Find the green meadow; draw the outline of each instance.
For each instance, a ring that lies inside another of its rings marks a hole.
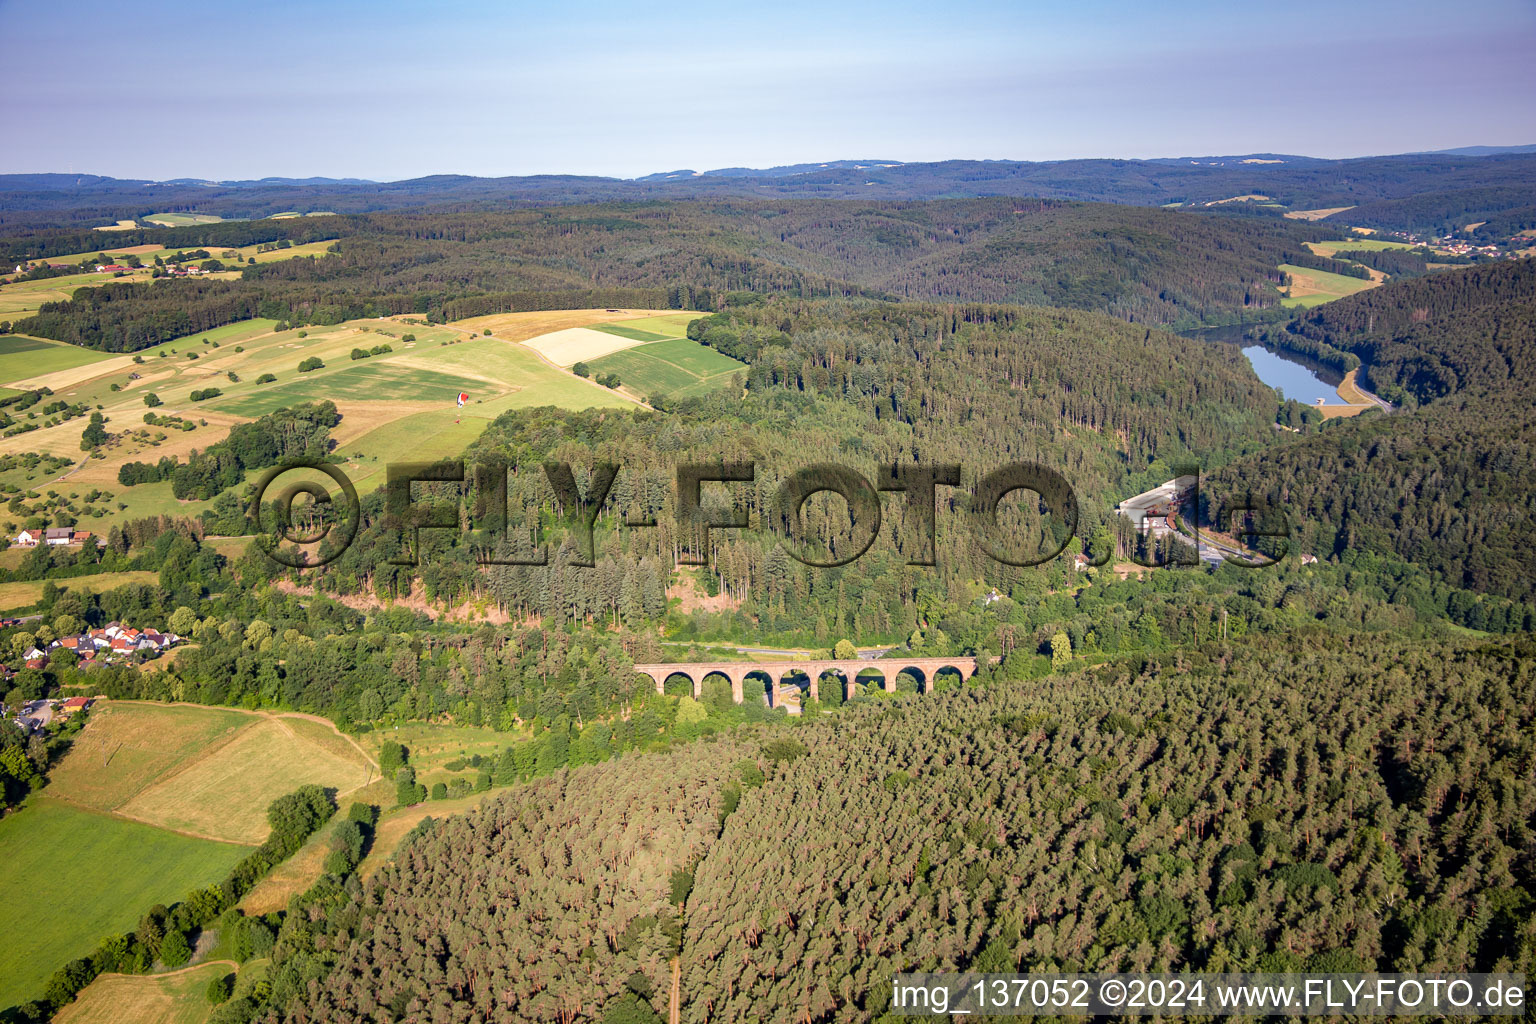
[[[224,218],[209,214],[187,213],[159,213],[140,218],[145,223],[158,226],[177,227],[221,222]]]
[[[1281,299],[1282,305],[1289,307],[1309,308],[1374,287],[1376,282],[1283,263],[1279,269],[1292,276],[1293,282],[1289,297]]]
[[[696,395],[727,384],[735,373],[746,370],[746,364],[685,338],[674,338],[645,344],[595,359],[589,364],[594,374],[616,373],[626,387],[646,396],[664,393],[673,397]]]
[[[212,402],[211,408],[254,419],[277,409],[317,400],[346,401],[393,401],[416,402],[442,401],[446,408],[454,404],[459,393],[484,383],[447,373],[393,364],[382,360],[371,359],[357,362],[327,374],[295,374],[295,379],[285,383],[242,389],[240,397]]]
[[[109,358],[108,354],[67,344],[19,335],[0,335],[0,381],[11,382],[88,364]]]
[[[0,1006],[10,1006],[41,994],[49,976],[67,961],[90,953],[104,938],[132,929],[146,909],[160,903],[169,905],[197,888],[218,882],[251,848],[193,838],[103,814],[82,810],[42,796],[0,822],[0,862],[7,866],[0,874]]]

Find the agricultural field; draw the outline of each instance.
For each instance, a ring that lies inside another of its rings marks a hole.
[[[1283,306],[1295,308],[1309,308],[1377,286],[1380,281],[1360,279],[1289,264],[1281,264],[1279,269],[1290,275],[1293,280],[1288,296],[1281,300]]]
[[[369,782],[374,770],[357,751],[327,740],[334,736],[329,727],[302,719],[258,718],[229,741],[163,781],[146,789],[115,809],[119,815],[174,830],[213,839],[250,844],[260,843],[269,831],[265,809],[272,800],[305,784],[322,784],[344,796]]]
[[[529,341],[526,345],[552,364],[562,367],[569,367],[578,362],[588,361],[644,343],[639,339],[586,327],[577,327],[554,332]]]
[[[130,702],[103,702],[54,773],[48,792],[54,798],[159,827],[230,843],[257,845],[267,835],[266,807],[274,799],[308,783],[323,784],[344,794],[363,786],[378,773],[364,754],[327,724],[298,716],[260,714],[222,709]]]
[[[0,820],[0,862],[7,866],[0,874],[0,1007],[35,997],[50,974],[69,960],[87,954],[104,938],[133,928],[145,909],[158,903],[172,904],[194,889],[218,882],[248,851],[247,847],[198,839],[82,809],[48,796],[37,796],[21,810]]]
[[[91,711],[88,725],[75,739],[69,753],[50,773],[49,796],[94,810],[109,812],[228,741],[252,722],[252,716],[239,711],[136,702],[102,701]]]
[[[588,364],[594,374],[612,373],[618,375],[625,387],[645,396],[666,394],[672,397],[682,397],[699,394],[727,384],[735,374],[747,370],[746,364],[686,338],[675,338],[642,344],[595,360]]]
[[[205,1024],[211,1009],[205,998],[207,987],[213,980],[236,972],[237,964],[220,959],[162,974],[146,975],[103,974],[81,991],[77,998],[54,1017],[53,1024]]]
[[[132,570],[123,572],[95,574],[62,579],[21,581],[0,584],[0,612],[14,612],[28,609],[37,604],[47,583],[52,582],[62,590],[80,593],[97,593],[133,584],[157,585],[159,581],[158,571]]]
[[[97,363],[110,358],[108,354],[64,343],[18,335],[2,335],[0,339],[0,380],[11,381]]]
[[[632,408],[647,389],[689,393],[728,377],[740,364],[680,339],[692,314],[645,310],[578,310],[494,315],[448,325],[429,325],[414,317],[372,319],[278,331],[274,320],[250,320],[175,339],[132,354],[110,355],[27,338],[13,339],[11,352],[0,349],[0,387],[52,389],[57,399],[102,410],[112,439],[88,459],[80,451],[81,418],[31,417],[38,429],[0,439],[0,456],[39,452],[75,463],[46,478],[28,478],[28,488],[98,494],[80,523],[98,534],[123,520],[155,515],[196,516],[207,503],[176,500],[169,481],[125,487],[117,479],[122,464],[174,456],[181,460],[223,439],[232,427],[288,405],[329,399],[343,416],[332,435],[345,471],[362,494],[381,484],[390,461],[440,459],[458,454],[504,411],[537,406]],[[634,377],[648,386],[613,390],[577,376],[525,342],[585,324],[606,328],[587,332],[604,344],[645,347],[650,358],[635,361]],[[192,429],[144,425],[146,395],[158,398],[155,416],[182,418]],[[390,350],[354,360],[351,352],[382,346]],[[301,374],[297,365],[313,356],[324,365]],[[217,387],[219,395],[194,402],[191,393]],[[28,361],[40,352],[56,362],[41,367]],[[471,396],[462,410],[455,403],[460,391]],[[306,247],[277,251],[285,258]]]

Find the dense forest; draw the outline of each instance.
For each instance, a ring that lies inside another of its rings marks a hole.
[[[487,212],[426,211],[324,218],[322,228],[340,240],[334,255],[247,265],[237,281],[178,280],[88,288],[13,325],[16,331],[114,351],[128,351],[246,317],[264,316],[293,323],[336,323],[351,317],[412,313],[452,319],[508,309],[568,308],[615,303],[713,310],[724,293],[742,291],[803,297],[866,295],[874,297],[1009,302],[1092,310],[1147,324],[1189,326],[1282,318],[1279,263],[1317,261],[1303,243],[1337,236],[1335,229],[1271,218],[1227,218],[1187,212],[1041,200],[990,199],[925,203],[750,201],[632,204]],[[232,245],[250,236],[249,224],[175,229],[178,245]],[[271,233],[298,241],[314,236],[316,224],[274,220]],[[64,250],[96,241],[70,236],[47,243]]]
[[[532,783],[473,813],[426,828],[369,884],[334,889],[337,898],[282,930],[272,957],[278,999],[261,1019],[300,1022],[493,1019],[512,1021],[663,1020],[677,958],[683,1021],[866,1021],[886,1018],[889,976],[900,970],[1526,970],[1536,966],[1533,925],[1536,693],[1529,644],[1407,643],[1316,635],[1101,664],[1026,686],[981,686],[934,697],[871,701],[783,737],[743,731],[669,755],[593,766]]]

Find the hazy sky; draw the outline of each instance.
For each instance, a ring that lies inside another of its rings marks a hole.
[[[434,173],[635,175],[687,167],[758,166],[838,158],[940,159],[1206,155],[1266,151],[1345,156],[1536,141],[1536,0],[1236,3],[1067,1],[1057,3],[780,2],[743,7],[726,3],[405,3],[388,0],[157,0],[83,5],[31,0],[0,0],[0,172],[69,171],[136,177],[352,176],[388,180]]]

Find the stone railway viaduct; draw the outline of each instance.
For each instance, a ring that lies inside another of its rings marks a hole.
[[[932,692],[935,675],[946,669],[956,672],[963,679],[969,679],[976,672],[976,658],[954,657],[869,660],[794,660],[765,662],[673,663],[636,664],[633,669],[654,681],[658,694],[663,693],[666,680],[675,674],[690,679],[694,698],[701,697],[704,677],[716,673],[730,680],[734,703],[741,704],[744,698],[744,687],[749,676],[758,675],[771,685],[763,687],[772,707],[779,703],[778,690],[785,677],[803,673],[809,680],[808,698],[819,701],[819,680],[824,673],[835,670],[842,678],[845,699],[852,699],[857,676],[863,670],[878,669],[883,677],[883,689],[894,693],[896,676],[904,670],[917,677],[921,693]]]

